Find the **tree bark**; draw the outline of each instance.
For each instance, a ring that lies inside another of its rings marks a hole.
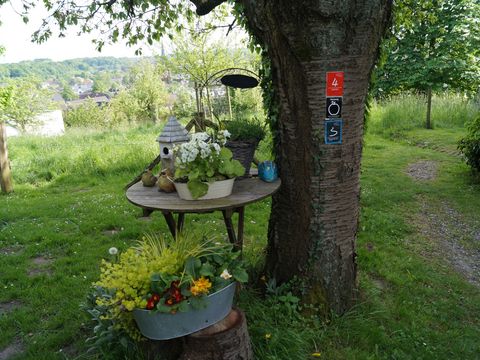
[[[233,309],[227,317],[220,322],[208,328],[188,336],[186,338],[184,350],[179,360],[253,360],[253,354],[244,313],[238,309]]]
[[[9,193],[13,191],[13,186],[11,173],[8,155],[7,144],[6,125],[2,122],[0,122],[0,185],[2,193]]]
[[[427,105],[426,124],[426,129],[432,129],[431,116],[431,112],[432,94],[432,89],[430,86],[427,91]]]
[[[282,183],[281,189],[273,198],[269,230],[267,271],[281,283],[298,275],[303,281],[305,301],[324,306],[324,310],[342,313],[352,305],[356,297],[356,279],[355,244],[359,211],[359,176],[362,146],[364,106],[369,84],[370,74],[378,55],[378,46],[390,17],[392,0],[295,1],[287,0],[242,0],[249,28],[266,49],[271,60],[273,86],[279,110],[275,141],[276,158]],[[345,75],[343,105],[343,144],[327,146],[324,141],[324,127],[326,100],[326,75],[327,71],[343,71]]]

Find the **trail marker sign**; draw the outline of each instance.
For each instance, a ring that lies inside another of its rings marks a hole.
[[[344,72],[336,71],[334,72],[327,72],[326,75],[326,96],[329,97],[339,97],[343,96],[344,84]]]
[[[325,144],[341,144],[342,142],[342,130],[343,120],[341,119],[337,119],[333,120],[327,119],[324,124],[325,128]]]
[[[341,118],[342,116],[342,97],[328,97],[330,98],[326,98],[326,117],[329,118]]]

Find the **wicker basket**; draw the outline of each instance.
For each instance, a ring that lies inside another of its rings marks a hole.
[[[243,176],[236,178],[239,179],[249,177],[251,164],[253,160],[256,148],[258,144],[258,140],[253,140],[251,141],[227,141],[225,146],[232,151],[233,155],[233,159],[240,161],[244,168],[245,168],[245,172]]]

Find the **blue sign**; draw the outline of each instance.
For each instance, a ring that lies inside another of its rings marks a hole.
[[[341,119],[337,119],[333,120],[327,119],[324,124],[325,128],[325,144],[341,144],[342,142],[342,130],[343,120]]]

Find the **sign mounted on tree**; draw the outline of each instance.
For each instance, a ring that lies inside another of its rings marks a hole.
[[[343,120],[341,119],[329,120],[327,119],[324,124],[325,126],[325,144],[341,144],[342,142],[342,128]]]
[[[340,118],[342,115],[342,97],[330,97],[326,99],[326,117],[329,118]]]
[[[334,72],[327,72],[326,75],[326,96],[329,97],[339,97],[343,96],[344,74],[344,72],[336,71]]]

